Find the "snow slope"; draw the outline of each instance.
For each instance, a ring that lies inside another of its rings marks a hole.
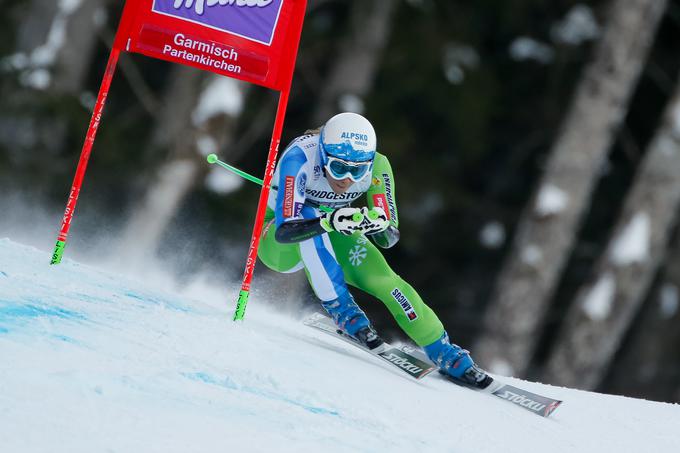
[[[48,266],[50,254],[0,238],[0,451],[5,452],[222,452],[237,450],[247,452],[606,452],[680,452],[680,406],[585,392],[508,379],[516,385],[566,401],[549,419],[544,419],[498,399],[456,386],[433,375],[418,383],[352,346],[301,325],[300,321],[275,312],[274,306],[252,296],[244,324],[231,322],[235,294],[199,292],[182,296],[148,283],[108,273],[66,259],[60,266]]]

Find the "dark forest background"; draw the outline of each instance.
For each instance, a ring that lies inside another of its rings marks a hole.
[[[380,151],[388,156],[394,168],[402,238],[398,246],[384,252],[392,267],[416,288],[443,321],[454,342],[467,347],[484,368],[551,383],[680,403],[679,240],[676,215],[680,193],[680,103],[677,96],[680,65],[680,2],[676,0],[480,0],[472,3],[454,0],[309,0],[283,138],[283,144],[341,110],[362,112],[375,126]],[[223,160],[257,176],[262,176],[278,97],[267,90],[128,53],[121,57],[71,230],[66,256],[102,255],[133,267],[154,257],[183,284],[205,272],[237,289],[242,273],[259,192],[258,187],[217,173],[204,162],[207,152],[217,152]],[[24,224],[26,232],[47,221],[55,237],[123,2],[118,0],[0,0],[0,185],[1,229]],[[259,263],[251,303],[279,295],[301,312],[317,306],[302,276],[274,276]],[[384,306],[366,295],[356,296],[387,338],[402,338]],[[54,240],[49,235],[38,240],[48,250]]]

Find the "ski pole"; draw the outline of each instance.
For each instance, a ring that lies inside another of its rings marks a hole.
[[[246,179],[259,185],[263,185],[263,180],[249,174],[220,160],[216,154],[209,154],[207,157],[207,162],[211,164],[217,164],[222,167]]]
[[[238,175],[245,179],[255,183],[259,185],[263,185],[263,180],[249,174],[220,160],[216,154],[209,154],[207,157],[207,162],[210,164],[217,164],[222,167]],[[333,209],[325,206],[319,206],[319,210],[326,212],[333,212]]]

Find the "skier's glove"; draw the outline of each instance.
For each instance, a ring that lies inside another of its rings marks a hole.
[[[344,235],[351,235],[358,231],[363,231],[362,226],[364,219],[364,215],[359,208],[346,207],[337,209],[332,212],[323,214],[320,219],[320,225],[326,232],[336,231]]]
[[[360,209],[364,217],[363,221],[361,224],[361,230],[363,234],[371,235],[385,231],[390,226],[390,222],[385,212],[382,208],[376,206],[371,209],[365,207]]]

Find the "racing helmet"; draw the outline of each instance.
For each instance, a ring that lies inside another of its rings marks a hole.
[[[349,177],[355,182],[361,180],[370,172],[375,155],[377,139],[374,129],[370,122],[359,114],[347,112],[332,116],[321,129],[320,138],[320,149],[324,168],[333,178],[339,180]]]

